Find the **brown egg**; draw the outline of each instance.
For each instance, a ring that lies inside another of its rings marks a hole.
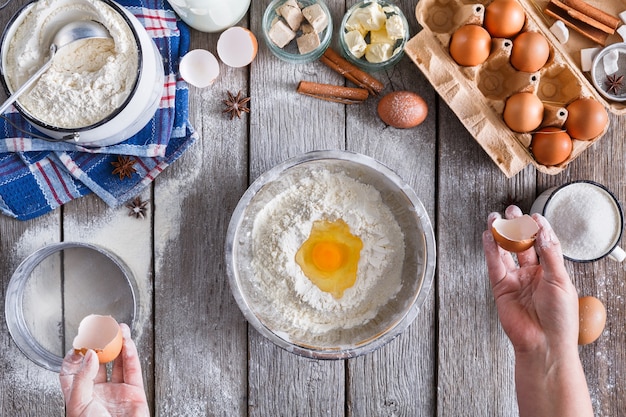
[[[523,28],[525,21],[525,14],[524,10],[517,0],[496,0],[487,6],[485,11],[484,26],[493,38],[510,38],[519,33]]]
[[[412,128],[422,123],[428,115],[428,108],[426,103],[421,96],[415,93],[407,91],[396,91],[387,94],[381,98],[378,104],[377,109],[378,114],[382,121],[388,125],[397,128]]]
[[[453,34],[449,46],[451,56],[459,65],[466,66],[474,66],[479,65],[485,62],[489,56],[491,49],[491,37],[485,28],[477,25],[470,24],[459,27]]]
[[[532,217],[526,214],[522,216],[511,219],[500,218],[495,220],[492,224],[491,232],[497,244],[505,250],[512,252],[521,252],[530,248],[534,243],[537,234],[539,230],[538,225]]]
[[[548,42],[544,36],[537,32],[530,31],[521,33],[513,41],[510,59],[511,65],[519,71],[530,72],[535,72],[541,69],[547,63],[550,52],[550,48]]]
[[[550,166],[558,165],[566,160],[571,153],[573,146],[571,138],[564,129],[553,127],[546,127],[538,131],[533,135],[530,147],[531,151],[536,161],[543,165]]]
[[[602,302],[597,298],[590,296],[587,296],[579,298],[579,331],[578,344],[583,345],[590,344],[599,338],[604,329],[606,321],[606,309]]]
[[[527,92],[522,92],[511,95],[506,101],[503,116],[504,120],[508,127],[514,131],[522,133],[534,131],[540,125],[543,119],[544,106],[540,99],[534,94]]]
[[[568,115],[565,123],[565,127],[571,137],[580,140],[590,140],[600,135],[604,130],[608,123],[608,115],[606,110],[602,104],[595,100],[590,98],[581,98],[574,101],[567,106]]]

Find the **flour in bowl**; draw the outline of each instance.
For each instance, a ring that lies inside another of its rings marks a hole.
[[[318,169],[295,181],[286,189],[270,200],[255,217],[252,232],[252,278],[255,289],[255,310],[281,328],[295,329],[296,333],[320,334],[337,329],[349,329],[366,323],[375,317],[381,308],[391,300],[400,289],[405,249],[403,233],[389,207],[384,203],[378,190],[341,172],[331,172],[325,169]],[[327,292],[322,291],[306,277],[295,260],[296,253],[302,244],[309,236],[313,223],[317,220],[334,221],[340,218],[347,223],[352,234],[360,238],[363,244],[360,255],[356,282],[337,299]]]
[[[112,38],[82,40],[59,49],[49,70],[45,72],[28,93],[17,100],[34,118],[51,126],[62,128],[81,128],[100,122],[120,107],[131,94],[138,76],[139,54],[135,38],[127,22],[110,6],[99,0],[40,0],[33,3],[8,45],[5,75],[11,90],[15,91],[49,59],[49,48],[54,34],[65,22],[77,17],[98,21],[107,28]]]

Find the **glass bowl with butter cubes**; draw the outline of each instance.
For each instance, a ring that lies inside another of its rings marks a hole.
[[[369,72],[376,72],[389,68],[397,63],[402,58],[404,47],[409,38],[409,25],[403,12],[394,4],[380,0],[366,0],[353,5],[344,15],[339,32],[339,42],[344,56],[350,61],[362,69]]]
[[[263,36],[268,47],[273,54],[282,60],[293,63],[307,63],[319,59],[328,47],[332,37],[333,28],[331,14],[325,3],[319,0],[273,0],[265,10],[262,22]]]

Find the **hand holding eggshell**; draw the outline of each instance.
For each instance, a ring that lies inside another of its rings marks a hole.
[[[108,333],[106,327],[111,326],[110,330],[115,330],[116,325],[121,332],[122,341],[122,352],[114,361],[109,376],[105,364],[101,364],[95,351],[89,348],[82,354],[76,353],[74,349],[70,350],[64,358],[59,376],[61,388],[65,402],[66,417],[95,416],[120,416],[149,417],[150,413],[145,392],[140,362],[136,346],[131,338],[130,329],[126,324],[118,324],[109,316],[87,316],[85,320],[83,331],[79,335],[86,341],[89,335],[87,330],[91,331],[102,326],[103,333]]]

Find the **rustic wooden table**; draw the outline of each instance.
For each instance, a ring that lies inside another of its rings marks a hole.
[[[250,67],[234,69],[221,65],[221,75],[212,87],[190,91],[190,117],[201,138],[141,195],[150,202],[147,220],[129,218],[126,208],[111,209],[93,195],[72,202],[49,214],[26,223],[0,216],[0,284],[3,308],[6,288],[13,271],[26,256],[47,243],[72,240],[97,243],[121,255],[136,274],[142,298],[141,313],[144,318],[135,331],[152,411],[159,416],[516,416],[512,348],[500,327],[487,279],[480,240],[489,211],[502,211],[509,195],[527,212],[535,196],[546,188],[576,179],[590,179],[607,185],[623,202],[626,195],[623,135],[625,118],[612,116],[608,134],[557,176],[546,176],[529,167],[508,180],[474,140],[408,57],[393,69],[375,75],[385,83],[385,91],[410,90],[419,93],[429,105],[429,114],[422,126],[404,131],[386,127],[376,116],[377,99],[371,98],[363,104],[348,106],[317,100],[294,93],[300,79],[341,84],[345,80],[318,62],[304,65],[287,64],[272,56],[260,38],[260,19],[268,0],[254,1],[243,24],[259,36],[259,54]],[[226,276],[223,245],[230,215],[249,184],[262,173],[289,157],[320,149],[345,149],[372,156],[392,168],[413,187],[432,219],[438,246],[435,285],[415,322],[399,337],[375,352],[355,359],[335,361],[308,360],[277,348],[248,325],[232,297]],[[607,330],[596,343],[580,348],[597,417],[625,414],[626,334],[626,294],[624,266],[606,259],[593,264],[566,264],[581,295],[596,295],[608,306]],[[39,367],[20,354],[2,320],[0,327],[0,416],[59,416],[64,412],[57,374]],[[226,91],[241,91],[251,97],[251,114],[231,121],[222,112]],[[216,51],[217,35],[193,31],[191,47]],[[419,30],[414,14],[416,0],[397,1],[409,19],[412,36]],[[328,0],[336,25],[353,1]],[[2,26],[26,0],[15,0],[0,12]]]

